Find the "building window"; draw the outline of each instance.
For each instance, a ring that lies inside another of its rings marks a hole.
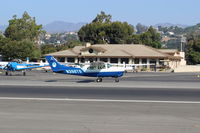
[[[150,59],[150,64],[156,64],[156,59]]]
[[[147,59],[142,59],[142,64],[147,64]]]
[[[129,60],[128,58],[121,58],[121,63],[123,63],[128,64]]]
[[[118,63],[118,58],[111,58],[110,61],[110,63]]]
[[[93,58],[89,58],[89,62],[94,62],[94,59]]]
[[[85,58],[79,58],[79,60],[81,63],[85,63]]]
[[[134,61],[135,64],[139,64],[139,59],[137,58],[135,58]]]
[[[159,65],[165,66],[164,65],[164,59],[159,59]]]
[[[69,57],[67,58],[67,62],[71,62],[74,63],[75,62],[75,58]]]
[[[100,58],[100,61],[104,62],[108,62],[108,58]]]
[[[96,62],[97,60],[97,58],[87,58],[89,59],[85,59],[88,60],[90,62]]]
[[[150,63],[149,61],[150,65],[150,68],[153,68],[151,69],[155,71],[156,69],[156,59],[150,59]]]
[[[59,57],[57,58],[58,62],[65,62],[65,57]]]

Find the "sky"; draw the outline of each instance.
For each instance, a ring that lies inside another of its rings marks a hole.
[[[120,21],[124,22],[125,21],[130,24],[135,25],[139,23],[147,25],[153,25],[159,23],[167,23],[165,22],[176,24],[194,25],[200,22],[200,0],[0,0],[0,25],[8,25],[8,21],[11,19],[13,15],[18,15],[16,16],[21,17],[25,10],[30,16],[36,18],[37,24],[41,24],[45,25],[54,21],[63,21],[75,23],[83,22],[90,23],[96,16],[98,14],[103,11],[107,14],[112,15],[112,21]]]

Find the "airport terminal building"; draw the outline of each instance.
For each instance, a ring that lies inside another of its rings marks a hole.
[[[179,52],[178,50],[170,49],[157,49],[147,46],[139,44],[100,44],[92,45],[88,43],[87,42],[86,46],[77,46],[71,49],[66,50],[53,53],[49,54],[49,55],[53,55],[59,62],[70,63],[84,63],[100,61],[116,64],[147,64],[147,68],[150,68],[150,64],[155,64],[158,68],[158,66],[162,66],[170,68],[175,68],[181,65],[185,65],[186,63],[184,59],[184,52]]]

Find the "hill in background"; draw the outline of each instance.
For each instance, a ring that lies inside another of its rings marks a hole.
[[[46,25],[43,25],[43,29],[49,33],[58,33],[71,32],[75,32],[79,30],[82,26],[86,24],[86,23],[81,22],[79,23],[73,23],[62,21],[55,21],[53,22],[52,22]],[[4,32],[7,27],[7,25],[0,25],[0,31],[3,31]]]
[[[55,21],[53,22],[43,26],[43,29],[49,33],[56,33],[71,32],[75,32],[79,30],[82,26],[86,24],[87,23],[72,23],[61,21]]]
[[[185,28],[190,26],[188,25],[179,24],[165,23],[159,23],[153,26],[155,27],[159,27],[157,26],[165,27],[169,27],[174,26],[172,27],[178,26],[176,27]]]
[[[52,22],[46,25],[43,25],[43,29],[49,33],[58,33],[71,32],[75,32],[79,30],[82,26],[86,24],[87,23],[82,22],[78,23],[73,23],[62,21],[55,21],[53,22]],[[156,27],[160,26],[164,27],[167,27],[176,26],[180,27],[184,29],[184,33],[193,32],[191,31],[199,30],[200,24],[199,24],[192,26],[178,24],[164,23],[159,23],[153,26]],[[0,31],[3,31],[4,32],[7,27],[7,25],[0,25]]]

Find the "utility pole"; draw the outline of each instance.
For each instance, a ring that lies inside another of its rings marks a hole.
[[[186,43],[186,36],[185,38],[182,34],[181,37],[181,47],[180,51],[183,52],[183,44]]]

